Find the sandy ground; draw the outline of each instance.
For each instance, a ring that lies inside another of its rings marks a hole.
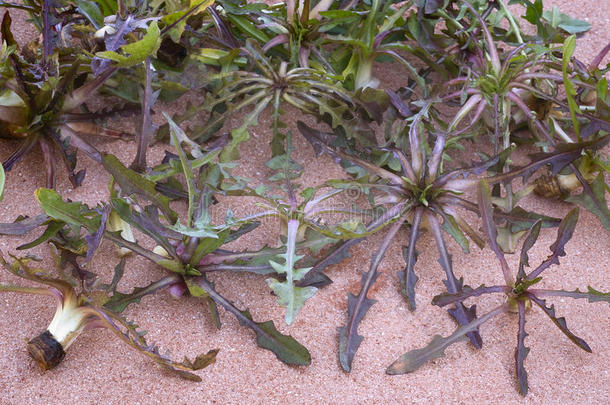
[[[263,278],[249,275],[225,275],[212,277],[219,291],[241,308],[249,307],[256,321],[273,320],[281,331],[292,335],[311,350],[312,366],[300,368],[285,366],[270,352],[257,347],[252,332],[240,326],[234,318],[221,309],[222,330],[215,330],[203,304],[194,299],[174,300],[165,292],[146,298],[125,312],[148,332],[147,338],[170,350],[177,359],[220,347],[216,363],[199,372],[204,382],[191,383],[172,376],[114,338],[109,331],[91,331],[81,335],[69,349],[63,363],[53,371],[42,373],[25,351],[25,340],[45,330],[55,310],[52,300],[6,293],[0,296],[0,404],[145,403],[421,403],[579,403],[602,404],[610,402],[610,313],[606,303],[589,304],[581,300],[553,299],[558,315],[565,317],[571,330],[590,344],[594,353],[585,353],[570,342],[540,311],[532,310],[527,323],[527,346],[531,348],[526,364],[529,375],[530,393],[524,401],[515,390],[514,355],[518,317],[503,315],[484,325],[481,331],[486,347],[478,352],[464,342],[447,349],[447,356],[426,365],[412,375],[387,376],[384,369],[403,352],[425,345],[434,334],[452,332],[454,324],[445,311],[429,304],[432,297],[443,290],[441,273],[431,235],[425,233],[418,244],[421,254],[416,267],[419,277],[417,311],[411,314],[399,293],[396,272],[405,266],[400,251],[408,233],[403,229],[379,269],[383,273],[368,296],[377,300],[360,325],[359,333],[365,337],[349,375],[339,369],[336,328],[345,323],[347,291],[358,292],[360,276],[381,238],[373,237],[352,249],[352,257],[327,271],[334,282],[309,300],[293,325],[287,326],[283,320],[284,311],[277,305]],[[544,287],[585,290],[588,285],[606,291],[610,289],[610,235],[591,214],[583,211],[574,237],[567,246],[568,256],[545,274]],[[35,151],[8,174],[6,199],[0,204],[0,222],[11,222],[19,214],[35,215],[40,211],[31,193],[45,182],[41,155]],[[593,23],[593,29],[578,40],[577,55],[587,62],[610,40],[609,23],[610,0],[546,1],[547,8],[556,3],[565,12]],[[501,283],[501,274],[491,251],[475,249],[466,256],[453,241],[448,241],[457,275],[465,275],[470,285]],[[88,170],[83,186],[74,191],[61,171],[57,188],[66,199],[82,200],[92,205],[107,198],[107,173],[81,155],[79,164]],[[256,136],[241,148],[243,163],[239,171],[254,178],[270,174],[263,164],[268,156],[269,116],[265,116],[253,131]],[[316,160],[311,149],[302,138],[295,135],[296,157],[308,170],[307,184],[318,184],[327,177],[344,175],[327,156]],[[164,272],[140,258],[130,258],[120,290],[127,291],[161,276]],[[278,226],[270,222],[235,248],[258,247],[276,242]],[[108,280],[117,261],[112,245],[104,244],[91,266]],[[566,204],[529,197],[523,205],[549,215],[562,216],[572,207]],[[134,143],[96,141],[99,149],[117,154],[122,161],[129,164],[135,153]],[[530,252],[530,263],[535,264],[546,258],[556,230],[543,230],[538,246]],[[34,238],[37,234],[19,238],[2,237],[0,247],[3,252],[14,252],[15,247]],[[401,85],[402,73],[385,66],[379,73],[393,84]],[[480,314],[500,303],[500,298],[488,297],[477,301]],[[225,200],[222,206],[245,212],[254,206]],[[0,159],[5,159],[16,144],[0,140]],[[159,163],[164,147],[154,147],[148,163]],[[299,116],[290,111],[286,118],[295,134],[292,124]],[[0,281],[14,280],[5,272],[0,272]],[[48,247],[41,247],[36,253],[48,257]],[[509,255],[509,263],[515,268],[519,258]],[[19,30],[20,36],[27,37],[28,30]]]

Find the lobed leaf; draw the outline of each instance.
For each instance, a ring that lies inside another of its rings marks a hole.
[[[547,308],[545,300],[540,299],[531,293],[526,293],[528,297],[532,301],[542,309],[542,310],[552,321],[561,331],[565,335],[574,343],[579,347],[584,350],[588,352],[592,352],[590,346],[584,340],[579,337],[575,335],[568,329],[566,321],[564,317],[556,317],[555,313],[554,304]]]
[[[518,342],[515,350],[516,374],[520,392],[524,397],[528,391],[528,376],[524,366],[525,360],[530,350],[529,348],[525,346],[525,339],[528,335],[525,330],[525,301],[518,301],[519,328],[518,333]]]
[[[91,232],[95,232],[98,228],[100,224],[99,215],[84,204],[79,202],[64,202],[59,194],[55,191],[51,189],[40,188],[35,191],[35,197],[42,208],[48,216],[57,220],[62,221],[68,224],[85,228]]]
[[[118,183],[125,194],[136,194],[150,201],[162,211],[171,223],[175,223],[177,219],[177,215],[169,206],[170,199],[159,192],[155,189],[155,183],[147,179],[126,167],[114,156],[114,155],[102,154],[102,163],[105,169],[113,176],[114,180]]]
[[[223,307],[237,318],[241,325],[249,327],[256,333],[258,345],[273,352],[279,360],[287,364],[294,365],[309,365],[311,362],[311,357],[307,349],[290,336],[281,334],[275,327],[274,323],[270,321],[260,323],[254,322],[251,315],[248,310],[242,311],[238,309],[229,301],[220,295],[204,277],[197,277],[196,282],[215,302]]]
[[[401,356],[387,368],[386,373],[392,375],[410,373],[415,371],[427,362],[444,356],[444,352],[446,348],[453,344],[467,339],[467,334],[476,330],[485,322],[497,315],[508,310],[508,308],[505,304],[498,307],[486,314],[476,319],[469,324],[461,326],[452,334],[446,337],[436,334],[427,346],[423,348],[410,351]]]
[[[117,67],[131,67],[143,62],[150,56],[156,56],[156,53],[160,46],[161,42],[160,31],[156,21],[153,21],[148,28],[146,33],[142,38],[142,39],[133,43],[122,45],[121,49],[126,56],[113,51],[96,52],[96,56],[100,58],[107,59],[117,62]]]
[[[358,295],[348,294],[348,319],[346,325],[338,328],[339,336],[339,357],[342,368],[347,372],[351,371],[353,359],[358,348],[363,339],[357,332],[358,325],[370,308],[376,301],[366,297],[368,292],[380,274],[377,270],[388,248],[390,243],[406,219],[403,215],[390,228],[384,238],[377,251],[373,254],[368,272],[363,272],[361,280],[361,289]]]
[[[44,214],[41,214],[36,216],[28,218],[24,218],[20,217],[12,223],[0,223],[0,235],[21,235],[25,234],[43,224],[49,220],[48,216]]]
[[[600,173],[590,185],[590,194],[585,188],[581,194],[569,196],[565,201],[580,205],[598,217],[606,230],[610,230],[610,210],[606,201],[606,188],[603,173]]]

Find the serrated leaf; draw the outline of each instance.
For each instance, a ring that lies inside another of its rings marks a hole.
[[[2,164],[0,164],[0,202],[3,200],[4,196],[5,176],[5,174],[4,169]]]
[[[530,272],[527,276],[529,280],[536,278],[545,270],[553,264],[559,264],[559,257],[562,257],[566,255],[564,248],[573,235],[578,220],[579,210],[578,208],[573,208],[562,221],[558,229],[556,240],[550,247],[552,254],[540,264],[537,268]]]
[[[22,235],[34,229],[43,224],[49,220],[48,216],[44,214],[41,214],[30,218],[26,218],[20,217],[12,223],[0,223],[0,235]]]
[[[145,178],[139,174],[127,168],[114,155],[102,154],[102,163],[105,169],[113,176],[114,180],[118,183],[125,194],[136,194],[150,201],[162,211],[171,223],[175,223],[177,219],[177,214],[169,207],[170,199],[159,192],[155,189],[155,183]]]
[[[598,217],[606,230],[610,230],[610,210],[606,201],[606,194],[604,178],[603,174],[601,172],[590,185],[591,195],[584,188],[582,194],[569,196],[566,201],[580,205]]]
[[[148,286],[142,287],[135,287],[130,293],[126,294],[115,291],[111,297],[104,303],[103,307],[115,313],[119,313],[125,310],[127,306],[133,303],[139,303],[144,296],[153,294],[164,288],[168,287],[170,285],[181,281],[179,276],[170,275],[162,278],[149,284]],[[114,278],[111,287],[114,283],[114,288],[117,288]],[[121,276],[120,272],[115,275]]]
[[[602,302],[606,302],[610,304],[610,293],[601,292],[595,289],[590,286],[587,287],[588,292],[583,292],[578,289],[572,291],[560,290],[536,290],[535,295],[540,295],[539,292],[547,296],[558,296],[569,297],[575,299],[587,299],[589,303]]]
[[[377,301],[373,299],[364,298],[360,298],[361,292],[358,297],[348,293],[348,324],[344,326],[337,328],[339,335],[339,357],[341,366],[346,372],[350,372],[355,354],[364,338],[356,332],[358,325],[366,313]],[[379,275],[377,272],[372,280],[373,283]],[[363,273],[363,280],[367,273]]]
[[[35,191],[35,196],[38,202],[47,215],[57,220],[62,221],[68,224],[76,226],[81,226],[93,233],[99,226],[99,221],[98,214],[82,203],[78,202],[64,202],[59,194],[55,191],[51,189],[40,188]]]
[[[346,325],[338,328],[339,336],[339,357],[342,368],[347,372],[351,371],[352,363],[356,352],[363,339],[363,337],[357,333],[358,325],[372,305],[377,301],[367,298],[367,293],[376,281],[380,274],[377,270],[391,242],[400,228],[406,220],[406,216],[402,216],[391,226],[377,250],[372,256],[368,272],[362,272],[361,281],[361,289],[358,295],[348,294],[348,317]]]
[[[451,254],[448,252],[436,214],[427,211],[426,214],[430,228],[434,236],[439,254],[439,263],[444,271],[447,279],[443,281],[449,293],[459,293],[463,288],[463,278],[457,279],[453,271]],[[461,325],[465,325],[471,323],[476,317],[476,305],[467,308],[463,303],[460,302],[455,304],[455,307],[448,309],[448,313]],[[477,330],[468,334],[469,339],[475,348],[480,349],[482,346],[482,338]]]
[[[295,269],[294,266],[301,256],[296,255],[296,239],[300,222],[297,220],[288,220],[287,228],[286,253],[278,256],[286,262],[281,264],[269,259],[269,263],[278,274],[286,274],[286,282],[280,282],[275,279],[267,279],[266,282],[271,287],[278,297],[278,301],[281,305],[286,307],[285,321],[289,325],[293,323],[299,311],[303,306],[306,300],[312,297],[318,289],[314,287],[297,287],[293,284],[302,278],[311,268],[307,268]]]
[[[121,46],[122,52],[128,56],[112,51],[97,52],[96,56],[100,58],[107,59],[117,62],[117,67],[130,67],[142,62],[151,56],[156,56],[156,53],[160,46],[161,42],[160,31],[156,21],[153,21],[148,28],[147,32],[139,41]]]
[[[249,327],[256,333],[258,345],[273,352],[279,360],[287,364],[294,365],[309,365],[311,362],[311,357],[307,349],[290,336],[281,334],[275,327],[274,323],[270,321],[259,323],[255,322],[248,310],[242,311],[238,309],[229,301],[219,294],[205,278],[201,277],[196,279],[201,288],[208,293],[213,300],[235,316],[241,325]]]
[[[568,329],[566,321],[564,317],[556,317],[555,313],[554,304],[547,308],[545,300],[540,299],[533,295],[528,293],[528,297],[537,305],[542,309],[542,310],[552,321],[561,331],[567,337],[580,348],[588,352],[592,352],[591,348],[584,340],[579,337],[575,335]]]
[[[525,346],[525,339],[528,335],[525,330],[525,302],[519,300],[518,304],[519,324],[518,337],[518,341],[514,356],[516,364],[516,374],[520,392],[524,397],[528,391],[528,376],[524,364],[526,358],[530,350],[529,348]]]
[[[287,281],[283,282],[271,278],[266,280],[268,285],[278,297],[278,303],[286,308],[285,322],[289,325],[293,323],[298,313],[303,306],[306,300],[314,296],[318,288],[312,287],[297,287]]]
[[[415,273],[414,268],[418,257],[418,253],[416,249],[416,245],[419,234],[419,230],[420,224],[424,210],[423,207],[417,207],[414,213],[413,217],[408,246],[403,246],[402,252],[406,265],[404,271],[400,272],[401,286],[401,294],[407,299],[407,303],[410,311],[416,310],[415,287],[419,278]]]
[[[466,334],[477,330],[484,322],[501,313],[506,311],[506,307],[503,305],[476,319],[469,324],[460,327],[451,335],[446,337],[436,334],[427,346],[423,348],[410,351],[401,356],[387,368],[386,373],[392,375],[410,373],[415,371],[424,364],[431,360],[443,357],[445,349],[453,344],[467,339]]]

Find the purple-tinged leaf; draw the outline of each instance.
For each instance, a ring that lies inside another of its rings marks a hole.
[[[599,65],[604,58],[607,53],[610,52],[610,44],[606,45],[592,61],[589,67],[589,70],[593,70],[598,68]]]
[[[368,310],[376,301],[376,300],[366,298],[368,292],[380,274],[377,270],[391,242],[407,218],[403,215],[391,226],[377,250],[372,256],[370,267],[368,272],[363,272],[361,280],[361,289],[358,295],[348,294],[348,320],[346,325],[338,328],[339,336],[339,357],[342,368],[347,372],[350,372],[354,356],[359,346],[363,339],[357,332],[358,325]]]
[[[487,42],[487,49],[492,68],[495,74],[498,75],[502,68],[495,42],[494,43],[493,38],[484,19],[468,1],[462,0],[463,4],[471,11],[478,20],[486,42]]]
[[[490,194],[489,185],[485,180],[481,180],[478,189],[478,201],[480,212],[482,218],[483,228],[489,239],[491,248],[493,250],[501,264],[502,270],[506,284],[509,285],[512,283],[510,271],[508,264],[504,256],[497,243],[497,229],[493,219],[493,209]]]
[[[31,107],[34,105],[35,101],[25,79],[20,63],[16,54],[12,52],[9,56],[15,75],[16,80],[19,87],[19,96]],[[4,14],[0,28],[0,31],[2,35],[2,39],[10,46],[14,46],[19,50],[19,46],[15,40],[10,29],[11,23],[12,21],[8,9]],[[9,170],[8,166],[4,164],[4,169]],[[15,88],[13,90],[17,92]]]
[[[426,215],[432,232],[434,236],[439,254],[439,263],[445,272],[446,278],[444,283],[449,293],[459,293],[463,287],[463,279],[458,280],[455,276],[453,272],[451,257],[448,251],[443,238],[441,228],[437,218],[436,214],[426,211]],[[476,317],[476,305],[469,307],[465,306],[460,302],[455,304],[455,307],[448,309],[448,313],[461,325],[465,325],[471,323]],[[480,349],[482,346],[482,340],[478,331],[468,332],[468,337],[475,348]]]
[[[410,311],[414,311],[416,308],[415,291],[415,286],[419,278],[415,273],[414,269],[418,254],[416,249],[416,245],[420,232],[419,228],[424,211],[424,207],[418,206],[415,210],[413,216],[409,238],[408,246],[402,248],[403,257],[406,263],[405,270],[401,272],[400,278],[401,282],[401,294],[407,299],[407,303]]]
[[[326,152],[332,157],[339,160],[343,159],[351,162],[382,178],[389,180],[394,184],[402,184],[403,182],[401,177],[374,164],[358,158],[333,149],[329,145],[331,142],[332,135],[323,132],[315,129],[311,128],[299,120],[297,126],[302,135],[309,141],[318,157]]]
[[[584,350],[588,352],[592,352],[590,346],[582,339],[572,333],[567,327],[566,321],[564,317],[557,318],[555,314],[554,305],[549,306],[551,307],[546,307],[546,301],[539,298],[534,295],[530,292],[526,292],[527,297],[542,309],[542,310],[565,335],[574,343],[579,347]]]
[[[23,218],[19,217],[12,223],[0,223],[0,235],[23,235],[43,224],[50,219],[46,214],[41,214],[36,216],[28,218]]]
[[[290,336],[281,334],[275,327],[272,321],[260,323],[254,322],[251,315],[248,310],[242,311],[238,309],[229,301],[220,295],[204,277],[198,277],[194,279],[201,289],[205,291],[215,302],[223,307],[237,318],[241,325],[251,328],[257,334],[257,344],[261,347],[271,351],[276,355],[278,359],[287,364],[294,365],[309,365],[311,362],[311,357],[307,349]]]
[[[144,338],[142,333],[137,330],[138,326],[132,322],[130,322],[109,311],[91,306],[79,307],[83,313],[89,313],[95,320],[96,325],[108,329],[124,342],[163,367],[175,372],[183,378],[195,381],[200,382],[202,378],[190,372],[201,369],[215,362],[215,358],[219,349],[211,350],[205,354],[200,354],[192,361],[187,358],[182,362],[177,362],[172,360],[166,355],[161,355],[158,348],[155,344],[149,345]]]
[[[350,257],[349,249],[353,246],[364,240],[366,238],[358,238],[341,241],[322,259],[315,264],[306,274],[302,279],[295,282],[295,286],[300,287],[310,286],[321,287],[332,283],[332,280],[322,273],[327,267],[338,263],[344,259]]]
[[[111,201],[111,206],[121,219],[150,237],[168,252],[168,254],[178,260],[175,248],[168,240],[170,238],[178,240],[182,239],[180,235],[162,225],[157,218],[158,214],[154,206],[150,206],[139,212],[132,209],[124,199],[114,198]]]
[[[65,223],[56,221],[49,222],[47,227],[41,236],[40,236],[33,241],[19,246],[18,245],[17,250],[25,250],[30,249],[43,243],[54,237],[63,227]]]
[[[305,286],[312,285],[313,280],[318,279],[320,274],[326,267],[337,263],[344,258],[349,256],[349,248],[363,241],[366,238],[357,238],[353,239],[349,239],[339,243],[327,256],[312,267],[304,277],[295,284],[298,286]],[[382,227],[390,223],[394,217],[402,211],[405,204],[401,203],[395,205],[379,217],[367,224],[366,231],[369,232]],[[318,280],[321,282],[327,282],[331,280],[325,276]]]
[[[55,158],[53,154],[52,145],[50,141],[44,138],[40,138],[39,143],[45,165],[47,177],[46,186],[47,188],[54,189],[55,184],[56,162]]]
[[[398,94],[393,91],[388,89],[386,92],[392,105],[398,112],[402,118],[412,117],[413,113],[408,106],[402,99]]]
[[[349,292],[348,297],[348,318],[352,323],[354,330],[348,330],[348,325],[337,328],[339,335],[339,358],[341,366],[346,372],[350,372],[352,363],[356,352],[364,337],[357,334],[357,326],[367,312],[377,301],[369,298],[360,299]],[[379,275],[377,272],[373,277],[370,278],[370,282],[374,283]],[[363,273],[361,284],[364,283],[367,273]],[[354,312],[358,309],[358,313]]]
[[[582,156],[583,150],[596,150],[605,146],[610,140],[610,134],[592,141],[576,143],[563,144],[559,144],[553,152],[533,154],[530,157],[532,162],[524,166],[512,169],[508,172],[495,175],[486,179],[489,184],[506,183],[518,177],[522,177],[524,182],[537,170],[544,166],[550,165],[550,170],[552,174],[556,174],[562,169],[577,159]]]
[[[562,221],[558,229],[556,240],[550,247],[552,254],[546,259],[535,269],[527,275],[527,279],[532,280],[539,276],[547,268],[554,264],[559,264],[559,258],[566,255],[564,248],[567,243],[571,238],[575,229],[578,220],[579,210],[578,208],[573,208]]]
[[[223,41],[232,48],[238,48],[239,45],[233,34],[228,26],[215,9],[214,7],[208,7],[207,11],[213,19],[218,34]]]
[[[39,137],[38,133],[33,133],[27,136],[19,145],[17,148],[2,164],[5,171],[10,171],[18,161],[22,159],[32,148],[32,147],[38,143]]]
[[[462,301],[468,298],[492,293],[502,293],[506,294],[510,293],[510,287],[506,286],[488,286],[482,285],[474,289],[466,285],[462,287],[462,291],[457,293],[443,293],[436,296],[432,299],[432,304],[441,307]]]
[[[86,267],[92,258],[95,252],[98,248],[101,242],[103,236],[106,229],[106,224],[108,216],[110,212],[110,207],[106,205],[103,209],[97,210],[100,215],[100,225],[95,232],[88,234],[84,238],[87,243],[87,251],[85,259],[81,267]]]
[[[606,293],[596,290],[590,286],[587,287],[588,291],[586,292],[582,292],[577,289],[573,291],[557,290],[535,289],[531,289],[528,291],[538,297],[545,296],[556,296],[569,297],[575,299],[588,299],[588,303],[602,302],[606,302],[610,304],[610,293]]]
[[[289,43],[290,39],[290,38],[288,34],[281,34],[274,37],[265,44],[264,44],[262,48],[261,48],[263,53],[265,53],[269,50],[278,45],[283,44]]]
[[[436,139],[431,158],[428,164],[427,181],[432,182],[436,179],[441,165],[445,144],[446,136],[439,134]]]
[[[115,291],[108,301],[105,302],[103,306],[104,308],[116,313],[120,313],[126,309],[128,305],[140,302],[141,298],[147,295],[153,294],[162,289],[181,281],[181,277],[177,275],[169,275],[149,284],[148,286],[142,287],[135,287],[131,293],[126,294]]]
[[[518,301],[519,328],[518,333],[518,343],[515,351],[516,373],[520,394],[524,396],[528,393],[528,376],[524,364],[526,358],[530,350],[529,348],[525,346],[525,339],[528,335],[525,330],[525,301]]]
[[[520,259],[518,272],[517,277],[517,281],[523,280],[526,276],[524,269],[525,266],[530,267],[529,262],[528,251],[532,248],[536,241],[539,235],[540,229],[542,225],[542,221],[539,220],[532,226],[523,244],[520,255]]]
[[[409,351],[401,356],[387,368],[386,373],[392,375],[404,374],[414,372],[428,361],[443,357],[445,349],[451,345],[463,340],[467,340],[466,335],[477,330],[482,324],[498,314],[508,311],[508,304],[503,304],[486,314],[476,319],[468,325],[461,326],[455,330],[453,334],[447,337],[443,337],[437,334],[426,347]]]
[[[135,158],[130,167],[131,169],[141,173],[146,170],[146,153],[153,134],[153,124],[151,114],[151,109],[156,97],[153,96],[151,81],[152,75],[150,57],[149,57],[144,61],[145,69],[144,97],[142,99],[142,118],[139,129],[136,134],[137,142],[137,150]]]

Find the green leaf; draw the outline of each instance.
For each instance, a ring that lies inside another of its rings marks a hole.
[[[186,179],[188,194],[188,226],[190,226],[193,220],[193,216],[195,207],[195,200],[199,195],[195,182],[195,178],[193,170],[181,145],[179,140],[179,136],[183,138],[186,136],[182,130],[171,118],[168,114],[164,113],[164,115],[170,126],[170,140],[179,157],[183,173]],[[201,235],[205,237],[210,235]]]
[[[563,46],[563,51],[562,70],[563,78],[568,105],[574,130],[580,141],[580,132],[578,120],[576,114],[582,114],[574,98],[577,93],[575,88],[569,77],[567,70],[570,62],[570,59],[574,52],[575,48],[575,36],[572,35],[565,39]]]
[[[91,22],[96,29],[102,28],[104,24],[104,17],[101,12],[98,6],[95,2],[84,0],[76,0],[77,10],[86,18]]]
[[[542,13],[542,17],[550,23],[553,28],[557,28],[558,27],[570,34],[576,34],[585,32],[591,29],[591,24],[585,21],[573,18],[565,14],[560,12],[558,8],[555,5],[552,10],[547,10]]]
[[[130,67],[138,64],[142,62],[147,58],[151,56],[156,56],[156,53],[160,46],[161,42],[160,30],[159,29],[156,21],[153,21],[150,25],[145,35],[139,41],[121,46],[121,49],[128,57],[113,51],[96,52],[96,56],[100,58],[113,60],[118,63],[118,67]]]
[[[160,290],[180,281],[178,276],[171,275],[154,282],[145,287],[135,287],[131,293],[126,294],[115,291],[108,301],[104,302],[104,308],[105,308],[116,313],[121,313],[129,305],[133,303],[139,303],[142,297],[155,293]]]
[[[179,220],[178,220],[175,225],[168,226],[168,228],[177,232],[183,235],[193,237],[214,238],[218,238],[213,226],[209,225],[209,223],[195,223],[193,227],[188,227],[181,224]]]
[[[155,189],[155,183],[145,178],[139,174],[127,168],[114,155],[102,154],[102,163],[105,168],[113,177],[120,186],[124,193],[129,194],[137,194],[150,201],[161,210],[171,223],[175,223],[177,219],[177,215],[169,206],[170,199],[159,192]]]
[[[288,335],[281,334],[276,328],[273,321],[269,321],[260,323],[254,322],[248,310],[240,311],[244,317],[250,321],[245,325],[251,327],[250,322],[255,326],[254,330],[257,336],[257,343],[259,346],[272,351],[282,361],[287,364],[298,365],[307,365],[311,364],[311,358],[308,350],[292,337]],[[242,324],[242,319],[238,319]]]
[[[306,300],[312,297],[316,293],[317,289],[316,287],[296,287],[287,281],[281,282],[272,278],[266,280],[268,285],[278,297],[278,301],[282,306],[286,307],[286,313],[285,320],[287,324],[292,324],[296,318],[298,313],[303,306]],[[309,268],[305,269],[299,269],[302,270],[309,270]]]
[[[257,334],[257,344],[262,347],[271,351],[276,355],[278,359],[287,364],[294,365],[307,365],[311,364],[311,356],[307,349],[292,337],[287,335],[282,335],[275,327],[272,321],[262,322],[263,323],[254,322],[250,313],[248,310],[242,311],[238,309],[229,301],[219,294],[213,287],[204,277],[200,277],[197,282],[202,289],[209,294],[212,299],[218,304],[222,306],[236,317],[241,325],[251,328]]]
[[[452,236],[460,246],[464,253],[469,253],[469,242],[460,229],[454,217],[446,213],[443,217],[442,229]]]
[[[540,295],[541,292],[545,296],[556,296],[569,297],[575,299],[587,299],[589,303],[602,302],[606,302],[610,305],[610,293],[607,293],[599,291],[590,286],[587,287],[588,292],[582,292],[576,288],[574,291],[558,290],[537,290],[535,294]]]
[[[273,95],[270,95],[257,102],[254,108],[242,121],[242,125],[239,127],[231,130],[231,141],[223,150],[220,156],[220,161],[225,162],[239,159],[239,145],[249,139],[248,127],[253,126],[258,124],[258,116],[266,107],[273,97]]]
[[[25,250],[30,249],[41,244],[54,237],[64,226],[63,222],[52,221],[48,224],[47,228],[40,237],[31,242],[21,245],[16,248],[19,250]]]
[[[99,226],[99,215],[84,204],[79,202],[64,202],[59,194],[55,190],[43,188],[39,188],[35,193],[35,197],[42,208],[48,216],[71,225],[84,227],[91,232],[96,231]]]
[[[179,43],[185,28],[187,19],[183,17],[191,10],[196,7],[197,8],[196,12],[192,13],[193,15],[198,14],[206,10],[208,7],[214,3],[214,0],[202,0],[198,1],[194,0],[191,0],[185,10],[178,11],[165,15],[162,19],[166,26],[172,24],[182,18],[182,20],[178,23],[170,30],[168,34],[174,43]]]
[[[300,222],[297,220],[288,220],[288,226],[286,248],[286,253],[279,255],[286,263],[280,264],[270,259],[269,263],[277,273],[286,275],[286,282],[281,282],[272,278],[265,281],[278,297],[278,301],[281,305],[286,307],[285,321],[289,325],[293,323],[298,313],[303,306],[306,300],[312,297],[318,289],[314,287],[295,287],[294,282],[299,280],[312,268],[306,268],[294,269],[295,263],[303,257],[296,255],[296,238]]]

